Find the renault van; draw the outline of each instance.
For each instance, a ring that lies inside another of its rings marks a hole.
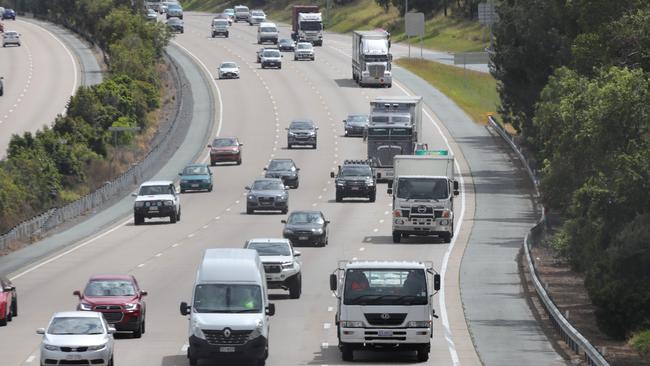
[[[259,24],[257,35],[257,41],[259,45],[265,42],[271,42],[274,44],[278,44],[278,36],[279,32],[275,23],[265,22]]]
[[[189,344],[187,355],[190,365],[197,365],[200,359],[237,358],[244,358],[254,361],[260,366],[264,365],[268,355],[269,317],[275,313],[275,305],[268,302],[268,293],[264,268],[256,249],[207,249],[204,254],[203,259],[198,270],[190,304],[183,302],[179,305],[181,314],[189,317]]]

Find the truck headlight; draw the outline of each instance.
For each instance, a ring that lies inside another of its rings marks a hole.
[[[410,321],[408,322],[407,323],[407,327],[410,328],[429,328],[431,325],[431,321]]]
[[[362,321],[340,321],[340,326],[344,328],[363,328],[363,326],[364,326]]]
[[[441,220],[440,223],[440,225],[445,226],[449,225],[449,221],[447,220]]]

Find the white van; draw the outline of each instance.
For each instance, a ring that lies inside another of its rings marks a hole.
[[[257,36],[257,40],[258,44],[261,44],[268,41],[272,42],[274,44],[278,44],[278,31],[277,27],[275,23],[267,22],[261,22],[258,28]]]
[[[198,271],[190,305],[182,301],[180,311],[183,316],[189,315],[189,344],[187,355],[190,365],[196,365],[200,359],[212,359],[224,357],[231,357],[252,359],[260,366],[264,365],[268,355],[269,318],[275,313],[275,306],[269,302],[264,268],[256,250],[250,249],[224,249],[206,249]]]

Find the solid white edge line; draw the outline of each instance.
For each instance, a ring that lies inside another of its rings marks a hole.
[[[207,74],[209,75],[213,85],[217,93],[218,100],[219,106],[219,115],[216,136],[220,136],[222,126],[223,118],[223,110],[224,106],[220,89],[217,84],[214,76],[209,69],[199,58],[186,48],[175,41],[170,42],[175,44],[175,45],[183,50],[197,62],[198,62]],[[209,157],[209,153],[206,154],[201,160],[202,163],[206,163]]]
[[[464,181],[459,164],[455,158],[454,163],[460,180],[461,210],[458,220],[458,224],[455,230],[454,235],[444,254],[440,273],[444,280],[450,256],[463,223],[465,211],[466,197],[465,199]],[[458,354],[453,340],[445,303],[445,287],[444,284],[439,292],[439,304],[441,315],[441,320],[445,333],[445,338],[447,342],[450,356],[454,365],[460,365]],[[447,138],[443,133],[442,129],[432,116],[425,110],[423,110],[424,113],[438,131],[450,152],[455,155],[451,147]],[[408,95],[415,95],[399,84],[397,81],[393,83]]]

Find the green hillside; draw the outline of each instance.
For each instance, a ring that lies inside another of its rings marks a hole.
[[[273,20],[281,22],[290,22],[290,16],[291,6],[295,4],[320,4],[326,23],[326,30],[345,33],[355,30],[372,29],[380,27],[390,31],[395,41],[405,41],[403,30],[403,18],[399,17],[397,8],[391,7],[387,13],[372,0],[357,0],[345,5],[334,5],[334,1],[329,2],[333,4],[328,13],[325,7],[326,1],[274,0],[262,7]],[[425,47],[441,51],[458,52],[476,51],[483,50],[489,42],[489,35],[484,27],[480,26],[478,22],[465,20],[451,15],[447,17],[440,14],[426,20],[426,32],[423,42]],[[189,0],[182,2],[186,10],[217,12],[245,1],[211,0]],[[415,43],[419,43],[419,40],[411,39]]]

